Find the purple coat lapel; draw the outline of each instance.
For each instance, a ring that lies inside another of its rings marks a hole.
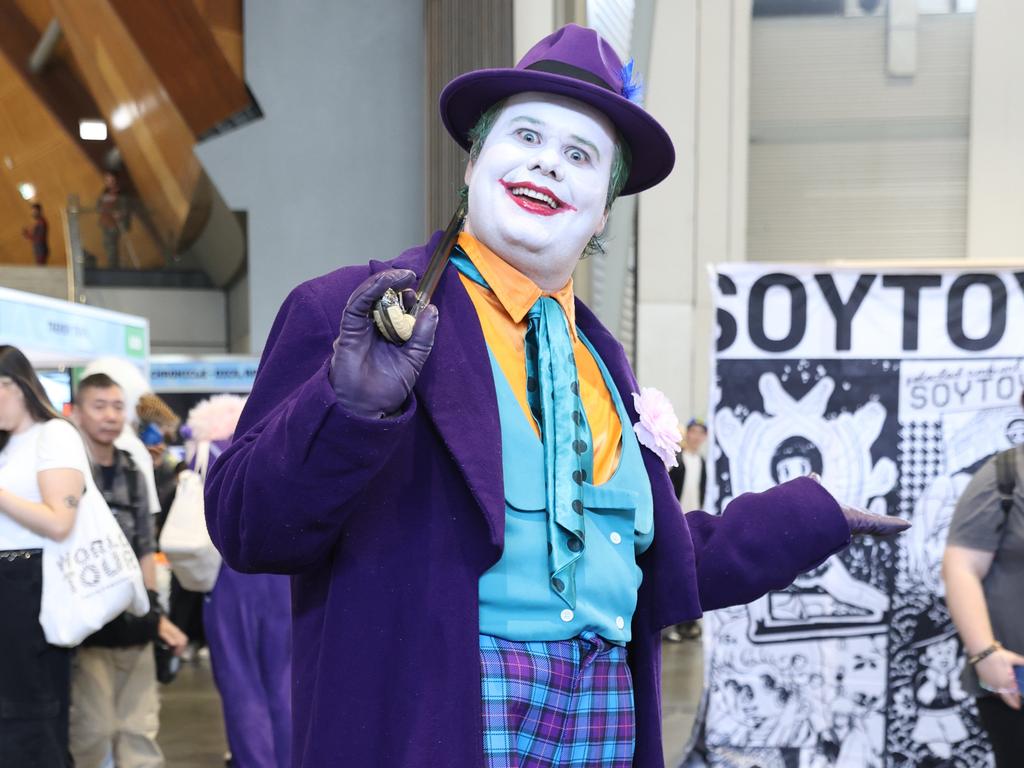
[[[576,299],[576,317],[577,325],[590,341],[608,369],[632,423],[627,425],[622,425],[624,430],[629,429],[639,420],[633,402],[632,394],[640,390],[620,344],[600,322],[591,310]],[[667,505],[673,509],[677,503],[667,474],[661,462],[653,452],[642,446],[642,452],[649,477],[651,477],[655,508]]]
[[[417,397],[441,436],[466,481],[486,520],[492,544],[500,551],[503,546],[505,510],[500,428],[494,384],[485,342],[476,311],[455,270],[446,269],[432,301],[438,306],[440,316],[434,347],[415,387]],[[590,310],[576,299],[576,323],[590,341],[610,372],[632,422],[637,419],[631,396],[638,388],[621,346]],[[670,480],[659,459],[645,447],[642,452],[652,488],[658,529],[659,510],[679,511]],[[408,268],[421,277],[440,233],[436,233],[423,250],[406,254],[391,263],[371,262],[372,271],[390,268]],[[666,577],[666,581],[679,581],[661,595],[666,598],[685,593],[697,605],[695,586],[684,567]],[[679,527],[682,523],[681,515],[673,514],[665,524]],[[656,598],[657,608],[676,612]],[[669,601],[678,607],[678,598]],[[692,564],[692,550],[687,553]]]
[[[700,601],[696,581],[692,576],[696,567],[696,561],[690,536],[667,471],[659,457],[647,447],[640,447],[651,486],[655,518],[655,543],[637,560],[645,574],[638,596],[637,612],[633,622],[655,632],[666,626],[700,616]],[[590,341],[612,376],[632,424],[622,425],[624,430],[630,429],[639,419],[633,403],[632,393],[640,391],[633,372],[619,343],[590,310],[577,299],[576,304],[576,324]],[[663,551],[672,551],[673,545],[659,546],[660,542],[675,542],[674,556],[667,559],[660,556]]]
[[[439,320],[434,347],[415,385],[416,396],[434,424],[466,481],[487,522],[491,543],[500,550],[504,541],[505,500],[497,401],[486,345],[476,311],[455,270],[445,269],[432,301],[439,308]],[[412,269],[420,278],[436,242],[436,235],[421,253],[406,260],[399,259],[390,264],[371,263],[371,269],[394,267]]]

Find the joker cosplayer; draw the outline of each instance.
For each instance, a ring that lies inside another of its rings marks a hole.
[[[441,95],[441,116],[455,140],[468,149],[468,217],[432,300],[403,346],[384,341],[369,317],[385,289],[415,286],[441,234],[391,261],[341,269],[295,288],[278,315],[234,442],[213,467],[207,487],[207,511],[211,535],[229,564],[240,570],[293,573],[293,766],[493,768],[499,766],[662,766],[659,699],[659,631],[713,609],[749,601],[781,587],[847,545],[852,532],[886,532],[897,524],[842,507],[813,479],[803,478],[735,499],[721,518],[695,512],[682,516],[663,460],[635,436],[637,385],[620,345],[573,295],[571,272],[589,243],[604,227],[612,199],[651,187],[669,174],[675,156],[667,134],[641,107],[624,97],[623,67],[609,45],[591,30],[569,25],[537,44],[514,69],[476,71],[453,80]]]

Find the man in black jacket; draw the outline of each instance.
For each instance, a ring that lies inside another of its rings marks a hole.
[[[156,596],[156,574],[152,522],[144,480],[129,454],[113,445],[125,425],[125,402],[122,388],[106,374],[94,374],[81,380],[75,395],[74,417],[84,436],[93,467],[94,479],[138,559],[152,607],[149,615],[137,618],[124,613],[90,636],[77,651],[72,666],[71,686],[70,745],[77,768],[99,768],[112,750],[119,768],[138,768],[163,765],[163,757],[156,740],[159,718],[159,706],[153,643],[158,636],[180,653],[188,638],[160,612]]]
[[[706,461],[700,452],[707,438],[707,427],[703,421],[693,417],[689,422],[677,458],[678,465],[670,470],[670,474],[677,498],[679,498],[684,512],[703,508],[706,490]]]

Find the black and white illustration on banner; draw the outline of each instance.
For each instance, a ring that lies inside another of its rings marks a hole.
[[[834,496],[880,513],[897,514],[914,521],[910,532],[889,541],[865,538],[784,589],[746,606],[709,613],[705,618],[706,693],[696,750],[687,764],[727,768],[926,767],[979,768],[992,764],[973,703],[958,683],[964,655],[946,608],[941,577],[942,555],[956,500],[977,469],[996,451],[1024,442],[1024,415],[1018,403],[1024,384],[1024,360],[1013,330],[1024,324],[1024,273],[935,271],[862,273],[851,269],[822,271],[747,264],[721,266],[717,279],[718,336],[710,408],[712,443],[709,509],[720,514],[732,498],[814,471]]]
[[[802,576],[787,590],[772,592],[747,607],[709,614],[707,624],[716,642],[710,646],[707,744],[733,748],[775,748],[778,759],[799,759],[802,765],[879,765],[884,746],[886,627],[890,608],[892,543],[881,542],[874,549],[859,543]],[[898,364],[888,360],[722,360],[717,369],[719,399],[714,418],[719,454],[714,462],[722,509],[734,495],[764,488],[814,471],[832,493],[882,512],[898,504],[895,453],[897,434]]]
[[[722,361],[719,369],[722,398],[715,415],[716,439],[722,453],[716,462],[722,509],[732,495],[761,489],[812,472],[819,474],[823,483],[837,498],[850,499],[882,514],[894,505],[897,470],[895,462],[896,421],[886,416],[896,411],[898,365],[890,361],[800,361],[794,362]],[[753,642],[856,636],[880,632],[889,604],[887,584],[852,575],[864,553],[855,549],[801,576],[791,588],[766,595],[750,607],[749,639]],[[756,380],[757,392],[748,391]],[[741,366],[748,376],[738,375]]]
[[[965,662],[945,604],[941,568],[942,551],[957,499],[978,468],[996,452],[1024,443],[1024,415],[1018,405],[1007,405],[1024,387],[1024,360],[1018,358],[962,362],[904,361],[901,372],[901,491],[900,514],[915,522],[901,546],[901,562],[897,571],[890,639],[889,703],[891,764],[900,766],[989,765],[988,748],[976,719],[974,703],[960,687],[959,676]]]

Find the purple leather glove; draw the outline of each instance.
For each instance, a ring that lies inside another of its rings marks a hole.
[[[852,536],[863,535],[886,536],[897,534],[907,530],[911,525],[910,521],[892,516],[874,514],[860,508],[847,505],[840,503],[840,508]],[[812,472],[809,476],[820,484],[822,478],[816,473]]]
[[[398,412],[411,391],[432,348],[438,317],[436,306],[428,305],[420,312],[410,339],[404,345],[395,345],[385,340],[376,329],[371,318],[372,307],[389,287],[399,292],[413,284],[416,275],[411,271],[390,269],[371,275],[351,294],[342,316],[339,335],[335,341],[330,373],[330,381],[340,404],[352,413],[371,418],[379,418]]]
[[[897,517],[885,515],[877,515],[856,507],[839,504],[852,536],[861,535],[888,536],[903,532],[911,526],[910,521]]]

